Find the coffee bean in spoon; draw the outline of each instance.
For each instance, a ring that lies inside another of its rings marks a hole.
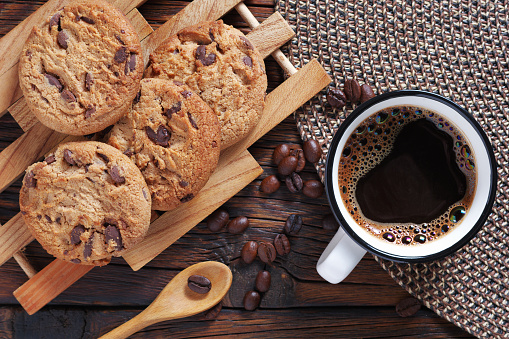
[[[193,291],[200,294],[205,294],[209,292],[211,288],[211,281],[207,278],[203,276],[199,275],[191,275],[188,279],[188,287]]]
[[[297,157],[293,156],[290,155],[282,159],[278,166],[278,172],[282,175],[287,176],[289,175],[296,170],[298,164],[298,160]]]
[[[271,175],[263,179],[260,185],[260,190],[264,193],[270,194],[275,192],[279,189],[280,185],[280,182],[276,175]]]
[[[213,212],[207,219],[207,226],[209,230],[213,232],[217,232],[224,228],[227,224],[229,220],[229,215],[227,211],[223,209],[220,208]]]
[[[249,311],[253,311],[254,310],[259,306],[261,300],[261,296],[257,291],[251,290],[253,291],[248,291],[245,295],[243,300],[244,308]]]
[[[303,145],[303,149],[304,155],[308,162],[315,163],[317,162],[321,159],[322,153],[322,149],[320,145],[317,141],[313,139],[308,139],[310,140],[305,141]]]
[[[291,149],[290,149],[289,145],[285,144],[279,144],[275,149],[272,156],[273,161],[275,165],[279,165],[282,159],[290,155],[290,153]]]
[[[244,245],[241,251],[241,257],[243,261],[247,264],[251,263],[255,260],[258,253],[258,243],[254,241],[249,241],[244,244]]]
[[[268,291],[270,287],[271,283],[271,273],[265,270],[261,270],[263,271],[259,271],[256,277],[255,282],[255,287],[258,292],[264,293]]]
[[[227,228],[228,232],[234,234],[240,234],[244,232],[249,226],[249,219],[244,216],[240,216],[235,218],[228,223]]]
[[[312,179],[314,180],[309,180],[305,182],[304,182],[302,191],[304,195],[310,198],[319,198],[324,192],[324,187],[323,185],[320,181]]]

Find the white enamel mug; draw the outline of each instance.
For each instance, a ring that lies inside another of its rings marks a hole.
[[[323,252],[317,264],[317,271],[327,281],[334,284],[343,281],[355,267],[367,251],[382,258],[394,261],[411,263],[437,260],[453,253],[470,241],[483,225],[491,212],[496,193],[497,181],[496,162],[491,145],[482,128],[466,110],[449,100],[433,93],[411,90],[403,90],[386,93],[371,99],[355,109],[342,124],[334,136],[329,149],[326,167],[325,187],[331,210],[341,227]],[[372,235],[354,220],[343,203],[339,190],[338,178],[339,162],[342,151],[348,138],[364,120],[383,109],[395,106],[415,106],[424,108],[438,113],[456,126],[468,140],[475,158],[477,175],[475,194],[470,208],[461,221],[444,237],[416,246],[406,246],[385,241]]]

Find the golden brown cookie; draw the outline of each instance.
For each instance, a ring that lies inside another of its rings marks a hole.
[[[119,256],[144,237],[150,223],[151,201],[147,186],[139,170],[128,158],[115,148],[101,142],[88,141],[61,144],[54,153],[41,162],[34,164],[27,169],[20,194],[20,209],[26,223],[36,239],[51,254],[58,258],[76,263],[101,266],[107,264],[113,256]]]
[[[104,0],[95,1],[78,1],[70,3],[47,19],[41,27],[34,27],[24,46],[19,63],[19,74],[20,86],[30,109],[44,125],[63,133],[75,135],[83,135],[97,132],[114,123],[127,111],[132,100],[139,91],[139,84],[143,71],[143,59],[140,42],[136,32],[125,16],[117,9]]]
[[[215,22],[203,22],[197,25],[186,28],[168,39],[150,55],[150,63],[145,73],[145,77],[154,77],[175,80],[185,83],[195,92],[212,108],[219,118],[222,128],[222,148],[225,149],[241,139],[256,125],[263,111],[267,79],[265,72],[263,59],[258,51],[249,41],[242,32],[220,21]]]
[[[134,103],[132,110],[113,127],[107,142],[129,156],[140,169],[148,185],[152,198],[152,210],[170,210],[194,198],[207,181],[216,167],[220,152],[221,134],[219,121],[214,112],[186,85],[163,79],[144,79],[141,83],[141,91]]]

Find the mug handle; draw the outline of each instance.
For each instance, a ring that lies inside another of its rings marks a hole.
[[[366,253],[367,252],[348,236],[344,230],[340,227],[335,235],[322,254],[317,264],[316,269],[320,276],[330,283],[335,284],[339,283],[345,279],[356,266]]]

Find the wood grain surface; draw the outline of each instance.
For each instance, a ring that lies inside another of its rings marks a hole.
[[[243,234],[235,235],[225,232],[211,233],[202,222],[140,270],[134,273],[122,258],[115,258],[108,266],[94,269],[36,314],[30,317],[18,304],[12,293],[28,279],[14,259],[9,259],[0,269],[0,338],[96,338],[136,315],[148,305],[173,276],[190,265],[207,260],[215,260],[228,264],[233,274],[232,288],[223,302],[223,309],[215,320],[206,320],[203,315],[153,325],[132,336],[134,338],[195,338],[199,337],[272,338],[293,338],[314,336],[341,338],[471,338],[471,336],[424,307],[412,317],[402,318],[395,312],[395,305],[401,300],[408,297],[408,293],[398,286],[370,255],[366,256],[345,282],[338,285],[328,284],[318,276],[315,269],[316,261],[334,233],[321,228],[321,218],[330,212],[326,198],[310,199],[300,194],[291,194],[283,184],[276,193],[269,195],[259,192],[260,181],[266,176],[277,172],[270,159],[274,147],[281,143],[301,144],[293,117],[289,117],[250,147],[249,151],[263,168],[264,173],[223,205],[232,217],[244,215],[249,218],[251,227]],[[292,251],[286,256],[277,258],[273,265],[267,267],[258,260],[248,266],[239,260],[241,248],[247,240],[270,241],[281,231],[287,216],[294,213],[301,214],[305,223],[299,235],[290,237]],[[0,36],[4,35],[46,2],[41,0],[17,0],[13,1],[0,1]],[[189,1],[149,0],[138,9],[155,30],[185,6]],[[253,288],[256,273],[264,268],[272,272],[272,287],[262,298],[260,309],[251,312],[243,310],[242,299],[245,292]],[[0,194],[0,223],[4,224],[19,212],[18,194],[21,183],[14,177],[7,182],[15,181]],[[0,118],[0,150],[3,150],[24,133],[9,113]],[[36,269],[40,270],[54,260],[34,241],[27,246],[25,253]],[[254,0],[245,2],[260,22],[274,12],[274,2],[270,0]],[[270,92],[284,80],[282,71],[272,59],[266,61]],[[249,29],[236,12],[230,12],[224,19],[247,33]],[[317,174],[309,163],[302,173],[303,179],[318,179]],[[33,145],[42,149],[43,145]]]

